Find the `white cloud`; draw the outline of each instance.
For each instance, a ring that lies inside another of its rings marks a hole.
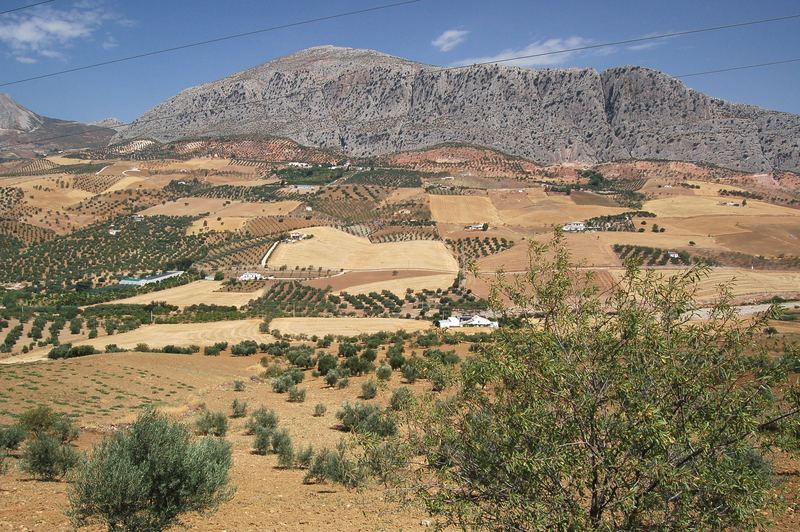
[[[464,66],[476,63],[484,63],[503,62],[503,64],[525,67],[541,66],[562,64],[580,53],[580,51],[563,52],[560,50],[579,48],[593,44],[593,40],[577,36],[573,36],[566,38],[553,38],[534,42],[523,48],[517,49],[505,49],[495,55],[469,58],[457,62],[453,66]],[[523,56],[521,59],[511,59]]]
[[[37,56],[45,58],[63,58],[63,50],[80,40],[89,40],[106,22],[117,21],[118,17],[104,7],[102,3],[90,0],[76,3],[70,9],[55,9],[48,6],[42,6],[16,13],[8,14],[0,20],[0,44],[5,45],[17,60],[24,63],[35,61]]]
[[[107,35],[106,39],[102,42],[102,47],[107,50],[115,48],[119,46],[119,45],[116,39],[111,35]]]
[[[37,62],[38,61],[34,58],[26,56],[16,56],[15,59],[19,62],[25,64],[33,64]]]
[[[456,30],[453,29],[445,31],[434,40],[432,41],[432,45],[442,52],[449,52],[465,41],[469,31],[463,30]]]

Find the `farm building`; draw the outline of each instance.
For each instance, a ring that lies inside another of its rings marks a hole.
[[[111,228],[108,230],[108,234],[112,236],[114,236],[118,235],[121,231],[120,229]]]
[[[677,252],[673,251],[668,251],[668,257],[671,259],[678,259],[680,256]]]
[[[571,222],[564,225],[562,229],[566,232],[584,232],[587,228],[585,222],[581,221],[577,222]]]
[[[463,315],[461,316],[452,316],[444,320],[439,320],[438,324],[440,328],[480,327],[498,328],[498,322],[490,320],[479,315],[470,316],[468,315]]]
[[[298,242],[308,238],[308,235],[305,234],[300,232],[291,232],[285,239],[286,242]]]
[[[265,278],[262,274],[255,272],[245,272],[238,277],[238,281],[242,281],[261,280]]]
[[[121,279],[119,285],[138,286],[144,286],[148,284],[156,283],[170,278],[177,277],[185,273],[184,271],[168,271],[156,275],[139,278],[132,278],[126,277]]]
[[[464,227],[465,230],[470,231],[487,231],[489,228],[489,224],[485,223],[481,224],[471,224]]]

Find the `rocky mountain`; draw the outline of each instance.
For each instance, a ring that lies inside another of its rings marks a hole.
[[[8,94],[0,93],[0,155],[9,156],[28,157],[38,153],[74,148],[99,147],[106,145],[116,131],[110,128],[83,124],[78,122],[60,120],[39,115],[14,101]]]
[[[89,125],[96,126],[113,129],[118,132],[126,129],[128,125],[120,120],[114,117],[110,117],[101,120],[89,123]]]
[[[630,159],[665,159],[705,162],[745,171],[800,170],[800,116],[731,103],[702,94],[663,73],[640,67],[617,67],[600,73],[592,69],[531,69],[494,65],[450,69],[430,66],[368,50],[324,46],[304,50],[216,81],[190,88],[151,109],[128,128],[114,137],[114,141],[146,137],[164,141],[185,137],[259,133],[287,137],[306,145],[338,149],[355,156],[380,155],[452,142],[486,146],[543,163],[574,161],[594,162]]]

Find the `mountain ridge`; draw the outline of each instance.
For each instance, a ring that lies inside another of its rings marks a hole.
[[[114,137],[114,142],[148,136],[164,142],[184,137],[260,133],[290,138],[305,145],[338,149],[352,156],[377,156],[449,142],[460,142],[486,146],[545,164],[577,161],[598,162],[629,159],[667,159],[709,163],[744,171],[800,170],[800,149],[794,139],[800,137],[800,116],[724,101],[686,87],[682,82],[658,71],[636,66],[614,67],[601,72],[584,68],[551,68],[538,70],[493,64],[454,68],[436,67],[371,50],[322,46],[303,50],[183,91],[155,106]]]
[[[73,148],[92,148],[106,146],[116,131],[110,128],[47,117],[34,112],[18,103],[8,94],[0,93],[0,155],[22,157],[29,157],[37,154]]]

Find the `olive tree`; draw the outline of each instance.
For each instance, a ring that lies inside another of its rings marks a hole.
[[[229,442],[218,438],[194,439],[186,427],[169,419],[163,415],[150,411],[141,415],[133,425],[116,433],[96,446],[86,461],[74,471],[69,492],[70,507],[69,514],[76,527],[94,523],[104,523],[109,530],[142,531],[159,531],[177,523],[180,515],[186,512],[214,511],[220,503],[230,499],[234,490],[229,484],[229,472],[231,465],[231,450]]]
[[[559,234],[548,244],[532,244],[529,268],[523,276],[498,276],[490,300],[506,324],[464,364],[448,400],[419,401],[411,431],[399,434],[419,466],[406,471],[404,493],[413,493],[442,524],[468,529],[521,530],[709,529],[751,529],[761,526],[774,495],[770,447],[797,433],[798,394],[789,376],[798,365],[794,350],[771,358],[757,346],[766,318],[741,318],[732,305],[730,291],[722,287],[714,308],[701,314],[694,296],[705,271],[699,267],[668,276],[630,264],[619,282],[602,293],[590,274],[573,266]]]

